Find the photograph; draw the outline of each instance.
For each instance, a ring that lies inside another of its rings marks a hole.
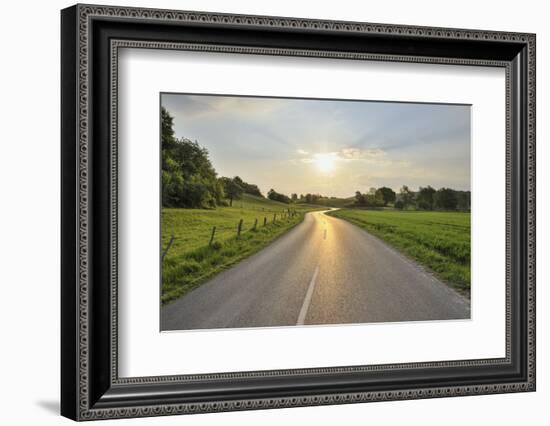
[[[18,141],[29,123],[61,142],[57,150],[39,138],[4,145],[24,148],[25,153],[5,156],[13,167],[8,185],[20,198],[11,210],[26,219],[21,227],[5,221],[14,234],[13,279],[39,283],[40,297],[29,298],[31,311],[45,314],[22,316],[17,291],[8,297],[8,316],[28,322],[13,328],[16,343],[28,342],[16,355],[53,343],[55,347],[37,364],[34,409],[15,403],[12,417],[33,424],[35,410],[78,421],[163,417],[208,414],[200,419],[252,419],[251,424],[276,424],[295,407],[302,418],[312,413],[329,424],[363,410],[389,424],[426,423],[426,403],[438,423],[452,412],[457,425],[467,423],[474,412],[492,412],[502,424],[517,424],[544,406],[539,384],[547,373],[537,361],[537,334],[546,335],[536,285],[541,257],[536,216],[546,179],[537,182],[536,164],[545,162],[536,146],[538,121],[537,76],[546,75],[539,47],[550,40],[547,23],[528,5],[494,13],[499,4],[473,14],[468,6],[443,14],[438,8],[374,3],[350,10],[339,3],[324,11],[305,5],[277,10],[251,2],[250,7],[213,4],[202,10],[165,9],[166,5],[63,4],[47,12],[43,6],[32,23],[44,40],[34,56],[14,55],[23,70],[58,56],[43,79],[29,79],[27,73],[10,85],[18,123],[6,141]],[[61,106],[31,116],[27,111],[30,96]],[[8,387],[25,396],[29,381],[16,372]],[[31,152],[39,153],[33,173],[20,173]],[[39,266],[31,268],[25,251],[36,256]],[[58,281],[60,292],[43,284]],[[28,250],[29,242],[39,242],[39,250]],[[48,280],[48,267],[59,276]],[[26,285],[3,286],[20,291]]]
[[[161,331],[181,330],[380,323],[415,321],[465,320],[470,318],[471,105],[449,104],[172,93],[160,93],[161,219],[160,259],[161,263]]]

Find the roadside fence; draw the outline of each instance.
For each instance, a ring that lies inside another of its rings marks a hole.
[[[284,221],[287,221],[299,214],[295,209],[289,208],[278,211],[262,211],[261,216],[249,219],[240,218],[235,225],[212,225],[211,230],[208,234],[208,246],[210,247],[217,241],[223,241],[234,237],[240,239],[242,235],[248,232],[256,232],[265,227]],[[176,238],[173,231],[166,246],[162,252],[161,259],[164,260],[168,252],[173,245]]]

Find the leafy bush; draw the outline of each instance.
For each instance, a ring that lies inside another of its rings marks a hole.
[[[224,196],[222,185],[217,178],[216,172],[210,161],[207,150],[197,143],[184,138],[176,139],[173,127],[173,118],[166,109],[161,108],[162,134],[162,206],[167,207],[212,208],[221,202]]]

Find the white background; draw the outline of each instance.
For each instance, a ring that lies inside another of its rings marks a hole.
[[[59,45],[59,10],[70,2],[52,0],[48,2],[10,2],[2,5],[2,61],[0,84],[1,119],[0,132],[0,175],[2,203],[0,210],[0,322],[2,329],[2,349],[0,353],[0,396],[2,403],[2,424],[69,424],[68,420],[58,417],[59,371]],[[333,2],[283,0],[256,2],[242,0],[150,1],[113,2],[106,0],[102,3],[158,7],[393,23],[536,32],[537,40],[538,174],[538,248],[538,328],[538,391],[534,393],[307,408],[149,419],[118,420],[119,424],[255,425],[260,424],[356,424],[470,425],[484,420],[499,425],[547,424],[550,378],[548,342],[550,338],[550,294],[546,286],[550,277],[550,240],[548,221],[550,205],[544,195],[550,182],[548,137],[548,126],[544,120],[550,113],[547,77],[550,73],[550,29],[547,25],[548,12],[541,1],[464,1],[445,4],[439,1]]]
[[[497,358],[505,356],[505,143],[505,74],[502,68],[332,60],[312,58],[229,55],[215,53],[125,49],[119,55],[119,207],[119,374],[124,377],[298,368],[463,359]],[[159,92],[192,92],[312,97],[472,104],[472,309],[471,320],[325,326],[289,327],[159,333],[159,312],[158,293],[159,189],[158,102]],[[215,347],[232,347],[221,358]]]

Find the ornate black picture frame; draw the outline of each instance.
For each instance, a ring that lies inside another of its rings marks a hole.
[[[74,420],[84,420],[255,409],[527,391],[535,391],[535,34],[531,34],[300,19],[83,5],[76,5],[61,12],[62,86],[62,185],[62,268],[61,301],[62,338],[61,413]],[[506,71],[506,205],[506,354],[505,358],[421,363],[353,366],[328,366],[324,368],[174,376],[119,378],[117,362],[117,125],[117,54],[120,47],[171,49],[368,60],[504,67]]]

